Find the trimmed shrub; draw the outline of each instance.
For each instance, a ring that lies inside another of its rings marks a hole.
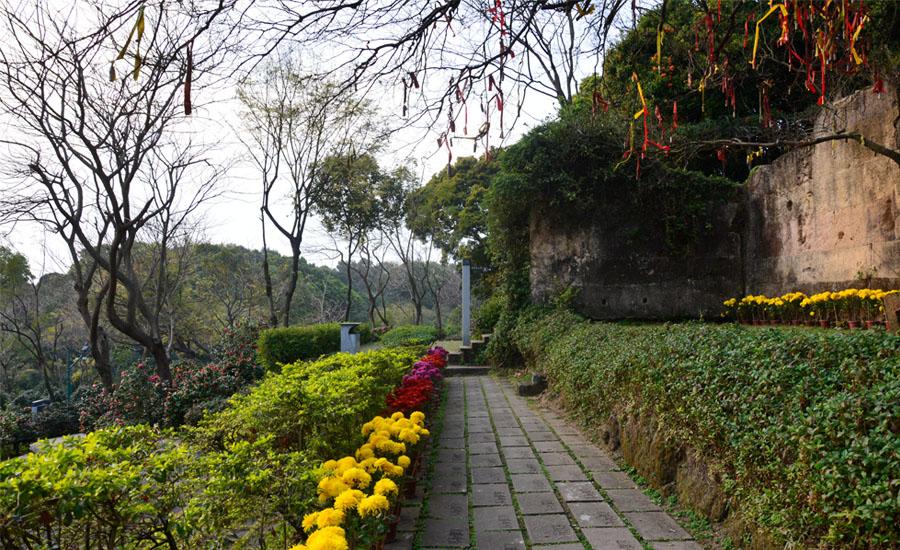
[[[474,316],[475,326],[478,332],[485,334],[492,333],[505,308],[504,300],[501,294],[494,294],[477,309]]]
[[[437,338],[437,330],[434,326],[428,325],[400,325],[390,330],[383,335],[380,340],[383,345],[387,347],[394,346],[426,346],[434,342]]]
[[[334,353],[340,350],[340,325],[336,323],[274,328],[261,331],[257,345],[258,360],[267,370],[278,372],[281,365],[304,360],[314,359],[326,354]]]
[[[103,548],[138,548],[164,546],[171,548],[205,548],[221,546],[224,540],[230,548],[281,547],[302,540],[302,514],[316,505],[316,483],[323,460],[354,450],[364,441],[360,426],[384,409],[386,398],[423,350],[408,348],[378,350],[354,355],[336,354],[314,362],[286,364],[282,374],[271,373],[247,393],[233,396],[221,412],[206,415],[198,427],[163,430],[142,425],[104,428],[82,438],[68,437],[60,444],[43,443],[40,452],[0,463],[0,517],[7,518],[2,533],[5,548],[82,548],[87,533]]]
[[[782,543],[800,546],[888,547],[900,539],[900,509],[897,505],[900,467],[900,337],[881,331],[844,331],[795,328],[760,328],[694,323],[637,326],[589,322],[569,312],[537,310],[523,312],[512,339],[529,366],[542,370],[567,407],[588,425],[604,424],[613,414],[654,417],[671,440],[691,447],[723,472],[723,487],[742,517]]]

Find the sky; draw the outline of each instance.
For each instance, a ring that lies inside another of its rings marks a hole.
[[[232,166],[219,184],[220,195],[205,205],[198,214],[202,222],[201,239],[212,243],[232,243],[251,248],[260,248],[262,244],[259,215],[260,193],[259,175],[247,159],[247,151],[237,137],[240,130],[240,104],[236,97],[236,82],[228,82],[216,91],[216,97],[207,99],[192,115],[184,128],[216,146],[209,156],[213,162],[226,163]],[[436,146],[440,131],[421,126],[401,129],[378,155],[381,166],[390,167],[403,163],[414,165],[421,184],[447,166],[447,151]],[[0,226],[0,243],[26,255],[34,275],[65,270],[69,264],[66,250],[58,238],[35,225],[20,223],[13,226]],[[554,116],[558,106],[554,99],[533,92],[522,101],[521,115],[512,129],[507,128],[502,140],[495,134],[491,139],[491,145],[507,145],[514,142],[532,127]],[[331,265],[338,263],[336,257],[326,250],[332,241],[316,218],[309,224],[305,236],[304,257],[313,263]],[[378,90],[377,102],[383,115],[397,122],[402,116],[402,89],[397,85]],[[269,247],[284,253],[289,253],[286,241],[269,228]],[[471,142],[458,140],[454,147],[455,158],[472,154]],[[8,116],[0,111],[0,133],[14,132]],[[0,145],[0,160],[10,152]],[[470,121],[469,133],[481,123]]]

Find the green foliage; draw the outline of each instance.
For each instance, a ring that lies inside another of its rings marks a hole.
[[[0,529],[5,547],[82,548],[86,532],[97,548],[214,548],[226,543],[229,548],[288,547],[300,539],[302,513],[314,505],[317,467],[327,458],[353,451],[363,440],[358,427],[384,408],[386,397],[419,355],[422,349],[381,349],[356,355],[336,354],[317,361],[285,365],[282,374],[271,373],[248,393],[235,395],[221,412],[206,415],[199,427],[179,430],[159,430],[145,426],[111,427],[92,432],[83,438],[67,437],[62,444],[43,444],[39,452],[0,463]]]
[[[262,330],[257,344],[259,362],[269,371],[278,371],[281,364],[287,364],[302,360],[313,359],[325,354],[337,352],[340,348],[340,325],[336,323],[284,327]]]
[[[381,338],[381,343],[385,346],[427,346],[434,342],[437,338],[437,330],[434,326],[428,325],[400,325],[386,332]]]
[[[896,481],[900,468],[900,337],[881,331],[840,332],[803,329],[756,329],[732,325],[689,324],[637,326],[588,322],[569,312],[529,309],[512,332],[514,344],[531,366],[542,370],[569,407],[587,423],[600,423],[612,415],[653,415],[668,438],[694,448],[724,471],[724,487],[742,515],[783,542],[804,545],[820,539],[824,544],[858,547],[886,547],[900,537]]]
[[[488,265],[486,242],[487,225],[485,203],[485,196],[492,180],[499,167],[495,159],[489,158],[462,157],[457,160],[449,170],[442,170],[436,174],[423,186],[410,193],[409,199],[410,207],[407,216],[407,224],[414,233],[421,238],[431,236],[436,246],[446,254],[461,259],[470,259],[477,265]]]
[[[475,312],[474,317],[474,321],[477,332],[485,334],[492,333],[505,308],[504,299],[501,294],[495,294],[481,304],[481,305]]]

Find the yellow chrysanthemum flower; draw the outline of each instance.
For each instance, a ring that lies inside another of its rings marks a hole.
[[[319,481],[318,490],[321,496],[328,498],[335,497],[349,488],[347,484],[342,481],[342,479],[334,477],[327,477]]]
[[[336,509],[344,511],[354,509],[365,496],[363,492],[355,489],[351,489],[343,492],[335,498],[334,507]]]
[[[342,477],[343,482],[352,487],[360,489],[368,487],[371,482],[371,475],[362,468],[354,467],[345,471]]]
[[[346,538],[345,532],[342,528],[335,526],[330,526],[319,530],[310,535],[306,545],[307,550],[350,550]]]
[[[411,463],[411,459],[407,456],[403,455],[397,458],[397,464],[403,468],[405,469],[409,467]]]
[[[327,508],[320,511],[316,520],[316,524],[320,530],[330,526],[338,526],[344,522],[344,511],[333,508]]]
[[[319,512],[313,512],[305,515],[302,521],[302,527],[305,532],[309,532],[316,526],[316,522],[318,517]]]
[[[390,479],[384,478],[375,483],[374,489],[374,493],[377,495],[382,495],[386,496],[397,495],[399,491],[399,489],[396,483]]]
[[[358,504],[357,511],[361,517],[366,517],[380,515],[387,511],[391,505],[385,496],[376,494],[365,498]]]

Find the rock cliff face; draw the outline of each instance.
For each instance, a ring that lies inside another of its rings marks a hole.
[[[534,213],[530,222],[531,284],[533,299],[543,303],[570,286],[578,289],[575,305],[580,312],[595,319],[637,318],[652,319],[717,316],[724,298],[748,292],[774,294],[795,290],[810,292],[831,288],[866,285],[900,288],[900,167],[889,158],[872,153],[857,142],[835,141],[793,151],[752,172],[740,199],[716,212],[711,221],[714,231],[687,255],[672,255],[662,238],[645,238],[654,216],[650,208],[642,219],[622,215],[618,204],[608,204],[589,222],[550,218]],[[823,112],[815,124],[823,134],[839,129],[859,132],[884,145],[900,149],[900,120],[896,93],[875,94],[865,89],[836,103],[830,111]]]

